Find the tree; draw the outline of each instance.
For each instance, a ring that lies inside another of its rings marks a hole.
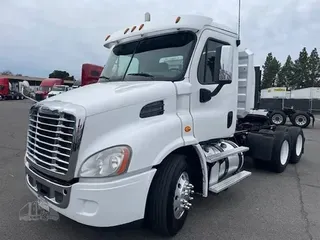
[[[59,70],[54,70],[53,72],[49,74],[49,78],[55,78],[64,79],[64,80],[68,78],[70,76],[68,72]]]
[[[273,56],[271,52],[267,55],[264,65],[262,66],[263,70],[263,75],[261,87],[262,89],[271,87],[276,86],[277,76],[281,67],[281,63],[274,57]]]
[[[14,74],[10,71],[8,70],[6,70],[2,72],[1,75],[10,75],[10,76]]]
[[[299,54],[299,58],[296,60],[295,61],[295,71],[294,78],[295,80],[293,84],[293,88],[295,89],[299,89],[304,88],[308,85],[310,84],[309,64],[309,60],[308,53],[306,49],[306,47],[305,46]]]
[[[279,87],[286,87],[287,89],[292,86],[294,85],[294,80],[295,68],[294,64],[290,55],[288,55],[285,63],[280,70],[278,74],[277,85]]]
[[[320,59],[317,50],[317,48],[314,48],[311,53],[309,59],[309,80],[306,84],[306,87],[319,87],[320,85]]]

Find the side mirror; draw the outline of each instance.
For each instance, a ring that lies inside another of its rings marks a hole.
[[[215,63],[214,67],[215,81],[216,82],[223,85],[225,84],[229,84],[232,82],[233,62],[234,54],[234,50],[232,46],[221,46],[216,49]]]
[[[234,50],[232,46],[223,46],[216,48],[215,55],[214,59],[212,61],[212,65],[211,65],[214,69],[214,83],[219,85],[212,92],[209,90],[204,88],[200,89],[200,102],[203,103],[210,101],[212,97],[216,96],[220,91],[224,85],[232,83],[233,62],[234,54]]]

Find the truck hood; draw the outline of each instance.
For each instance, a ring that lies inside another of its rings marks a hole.
[[[140,103],[148,102],[165,99],[176,95],[176,89],[174,83],[169,81],[139,81],[134,82],[113,82],[97,83],[78,88],[55,96],[55,97],[44,100],[43,103],[51,101],[59,101],[77,104],[83,106],[86,110],[87,117],[89,116],[100,113]]]

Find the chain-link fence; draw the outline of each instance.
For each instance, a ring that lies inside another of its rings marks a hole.
[[[320,113],[320,99],[290,99],[270,98],[261,98],[260,101],[259,108],[262,109],[266,109],[279,110],[285,107],[287,108],[291,108],[292,107],[297,110],[308,111],[318,114]]]

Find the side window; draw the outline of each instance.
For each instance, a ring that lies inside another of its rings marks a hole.
[[[211,39],[208,39],[206,43],[202,52],[198,67],[198,72],[197,74],[199,83],[202,84],[214,84],[214,68],[215,60],[216,48],[223,46],[224,44],[220,42],[215,41]]]

